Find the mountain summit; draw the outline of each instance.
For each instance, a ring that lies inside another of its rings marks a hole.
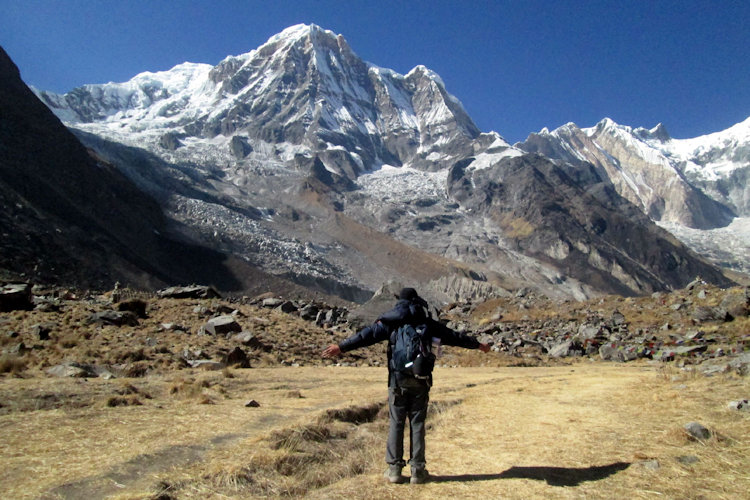
[[[421,65],[404,75],[360,60],[341,36],[313,25],[295,25],[276,35],[255,50],[225,59],[215,66],[185,63],[163,72],[139,74],[128,82],[83,86],[64,95],[37,93],[86,145],[113,164],[159,201],[173,223],[184,235],[297,283],[361,301],[388,279],[417,284],[440,300],[505,293],[523,287],[535,288],[551,296],[583,298],[601,292],[635,294],[682,286],[699,274],[710,282],[724,282],[723,275],[659,228],[639,209],[640,200],[618,191],[605,166],[577,156],[564,158],[551,153],[565,148],[551,140],[535,151],[528,145],[510,146],[498,133],[480,133],[457,98],[451,95],[438,75]],[[668,140],[665,131],[637,132],[654,140]],[[591,142],[584,131],[576,137]]]
[[[436,170],[445,167],[472,152],[472,141],[481,134],[458,100],[447,92],[441,78],[421,65],[404,75],[363,62],[351,49],[343,37],[313,25],[296,25],[270,38],[264,45],[248,53],[227,58],[215,66],[185,63],[161,73],[143,73],[122,84],[87,85],[62,96],[41,92],[40,96],[63,120],[82,129],[104,136],[122,138],[121,129],[127,130],[129,143],[174,150],[200,140],[211,140],[228,154],[243,157],[251,152],[250,144],[287,144],[282,160],[294,164],[295,157],[320,159],[327,171],[350,179],[385,164]]]

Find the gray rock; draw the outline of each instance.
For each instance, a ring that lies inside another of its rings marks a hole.
[[[316,321],[319,309],[316,305],[312,304],[307,304],[300,309],[299,314],[301,319],[308,321]]]
[[[691,455],[687,455],[685,456],[677,456],[676,459],[678,462],[684,465],[691,465],[696,463],[699,462],[699,458],[697,456]]]
[[[275,308],[281,306],[285,301],[282,299],[273,297],[271,298],[262,299],[261,306],[267,308]]]
[[[734,317],[745,317],[750,315],[750,289],[746,289],[738,292],[734,291],[728,293],[721,302],[719,307],[725,310]]]
[[[32,296],[32,286],[26,283],[20,283],[16,284],[9,284],[5,285],[0,288],[0,312],[7,312],[15,310],[32,310],[34,307]]]
[[[684,426],[684,428],[690,438],[698,440],[705,440],[710,438],[712,434],[711,431],[701,424],[697,422],[690,422]]]
[[[293,302],[289,301],[283,301],[276,309],[284,313],[289,314],[290,314],[297,311],[298,310],[297,306],[295,306]]]
[[[157,291],[157,296],[164,298],[176,298],[180,299],[185,298],[221,298],[221,296],[214,288],[209,286],[191,285],[192,286],[171,287]]]
[[[238,341],[244,345],[256,349],[266,349],[267,347],[257,336],[250,332],[244,331],[234,336],[234,339]]]
[[[742,400],[732,401],[728,404],[729,409],[746,412],[750,412],[750,404],[747,398]]]
[[[22,355],[29,350],[22,341],[19,343],[11,347],[8,351],[8,353],[16,355]]]
[[[246,354],[243,349],[238,346],[236,346],[230,353],[226,355],[224,359],[224,363],[229,366],[238,366],[241,368],[250,368],[250,362]]]
[[[578,336],[579,340],[583,341],[588,340],[592,340],[598,337],[601,333],[601,327],[592,325],[582,324],[579,328],[578,332]]]
[[[224,334],[232,332],[241,332],[242,328],[236,321],[234,317],[226,315],[210,319],[205,325],[204,327],[207,334],[215,335]]]
[[[728,362],[727,366],[732,370],[736,371],[740,375],[745,376],[750,374],[750,352],[746,352]]]
[[[96,377],[97,375],[91,367],[87,365],[83,365],[75,362],[65,362],[65,363],[57,365],[47,369],[46,374],[57,377],[79,377],[83,378],[88,377]]]
[[[95,323],[108,324],[118,326],[128,325],[129,326],[135,326],[139,325],[137,315],[131,311],[120,311],[106,310],[92,314],[89,318],[89,323]]]
[[[36,324],[31,327],[31,333],[40,340],[49,340],[50,338],[49,334],[56,325],[53,323],[46,323],[42,324]]]
[[[147,318],[146,310],[148,305],[146,301],[139,299],[131,299],[129,300],[122,301],[117,304],[117,310],[121,312],[126,311],[130,311],[137,315],[138,317],[143,318]]]
[[[641,466],[649,470],[657,470],[660,468],[660,464],[658,460],[656,459],[650,459],[648,460],[644,460],[638,463],[641,465]]]
[[[192,360],[187,362],[191,367],[206,370],[222,370],[226,368],[226,364],[220,362],[209,360]]]
[[[612,315],[612,324],[616,326],[620,326],[625,324],[626,323],[625,316],[621,313],[618,311],[614,311]]]
[[[573,345],[573,341],[565,341],[556,345],[549,350],[549,355],[556,358],[568,356],[569,353]]]
[[[729,315],[725,309],[718,307],[714,307],[698,306],[695,310],[692,316],[693,321],[697,324],[714,321],[730,321],[733,319],[731,315]]]
[[[609,343],[602,345],[599,349],[599,354],[602,360],[609,361],[623,362],[635,360],[639,357],[639,350],[634,346],[632,346],[614,343]]]

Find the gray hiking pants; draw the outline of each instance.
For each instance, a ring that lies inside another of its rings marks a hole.
[[[427,413],[429,397],[429,387],[425,382],[417,381],[415,385],[407,387],[389,387],[389,409],[390,423],[386,451],[386,462],[391,465],[406,466],[403,457],[405,421],[409,418],[410,434],[410,464],[413,469],[424,469],[426,464],[425,455],[425,422]]]

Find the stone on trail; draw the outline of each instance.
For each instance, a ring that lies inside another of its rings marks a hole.
[[[734,410],[746,412],[750,412],[750,404],[747,398],[742,400],[732,401],[728,404],[728,408]]]
[[[684,426],[684,428],[690,438],[697,440],[706,440],[710,438],[712,434],[711,431],[701,424],[697,422],[690,422]]]

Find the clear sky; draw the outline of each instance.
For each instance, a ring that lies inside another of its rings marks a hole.
[[[651,127],[662,121],[674,138],[687,138],[722,130],[750,116],[750,0],[651,0],[574,1],[564,0],[471,1],[285,0],[0,0],[0,44],[17,64],[26,83],[43,90],[65,92],[86,83],[124,82],[142,71],[163,71],[185,61],[215,64],[227,56],[249,52],[286,27],[299,23],[314,24],[343,35],[357,54],[368,62],[404,73],[421,63],[442,76],[448,91],[458,97],[481,130],[495,130],[513,143],[544,127],[552,129],[571,121],[587,128],[607,116],[624,125]]]

